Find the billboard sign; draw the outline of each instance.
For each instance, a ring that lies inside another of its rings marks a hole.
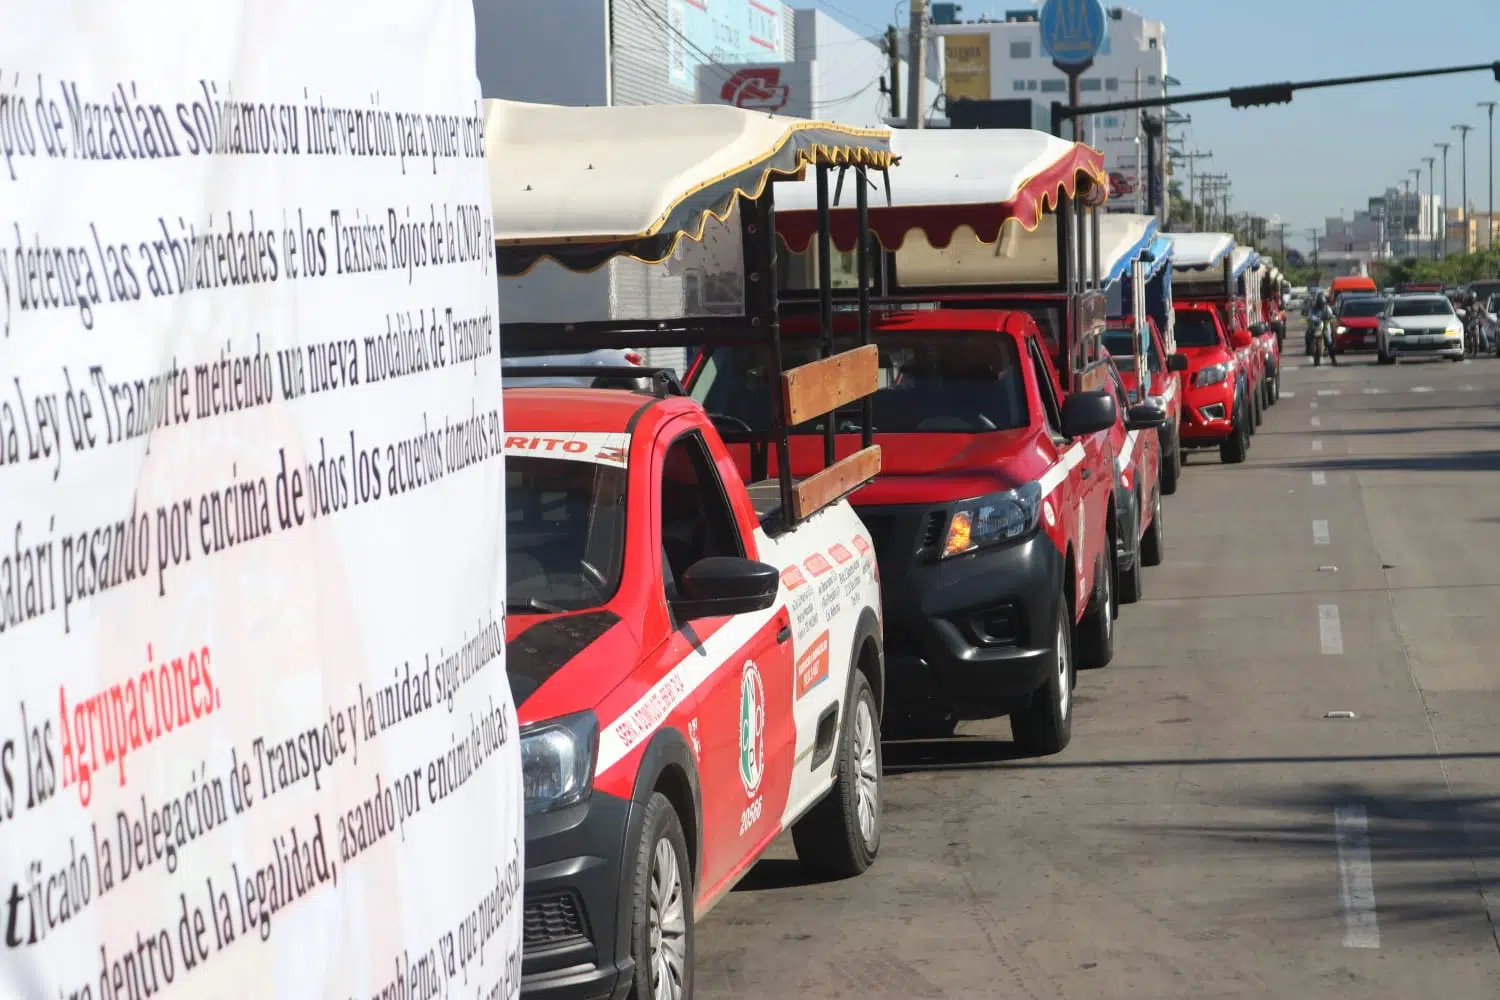
[[[991,87],[991,35],[987,33],[944,36],[945,60],[945,96],[950,101],[963,99],[988,100],[992,98]]]

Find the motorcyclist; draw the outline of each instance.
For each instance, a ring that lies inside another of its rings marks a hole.
[[[1317,326],[1317,335],[1324,339],[1325,350],[1332,364],[1336,365],[1334,327],[1335,319],[1333,307],[1324,291],[1319,290],[1314,299],[1308,315],[1309,328],[1311,332]]]

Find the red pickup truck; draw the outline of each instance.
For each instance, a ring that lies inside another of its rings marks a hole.
[[[1147,356],[1149,381],[1144,395],[1139,394],[1136,374],[1129,362],[1133,357],[1133,336],[1130,320],[1111,321],[1104,334],[1105,345],[1119,365],[1119,372],[1127,390],[1135,395],[1135,401],[1150,400],[1160,405],[1166,413],[1165,422],[1157,432],[1161,440],[1162,462],[1161,483],[1164,496],[1176,493],[1181,469],[1180,447],[1185,375],[1189,365],[1187,356],[1168,352],[1155,318],[1147,318],[1152,340]]]
[[[1085,232],[1108,189],[1099,154],[1085,146],[1028,130],[894,132],[891,147],[902,162],[887,203],[868,206],[870,227],[883,249],[876,263],[883,294],[873,331],[883,373],[871,420],[883,457],[882,474],[851,497],[876,544],[886,619],[890,732],[931,736],[949,733],[957,720],[1009,716],[1018,748],[1030,754],[1058,752],[1071,739],[1075,669],[1103,666],[1113,658],[1121,531],[1115,491],[1117,460],[1109,434],[1120,418],[1101,341],[1106,309],[1096,255],[1078,253],[1059,217],[1076,217]],[[791,252],[783,292],[795,298],[800,280],[833,256],[812,247],[811,224],[827,211],[804,183],[778,206],[777,226]],[[716,413],[751,379],[710,357],[696,371],[691,391]],[[846,322],[831,312],[785,329],[789,337],[835,336]],[[856,212],[844,206],[831,211],[833,244],[848,254]],[[794,435],[793,463],[815,456],[818,434]],[[1133,429],[1160,424],[1161,408],[1145,405],[1132,414]],[[866,427],[855,420],[830,429],[847,434]]]
[[[1105,665],[1113,655],[1116,580],[1115,473],[1119,455],[1111,438],[1119,423],[1119,405],[1112,391],[1065,393],[1045,341],[1031,315],[1019,310],[891,308],[874,317],[873,338],[880,351],[882,387],[873,398],[874,435],[882,450],[882,474],[851,498],[875,545],[884,596],[886,653],[893,728],[932,734],[960,717],[1010,716],[1016,741],[1028,753],[1056,753],[1070,740],[1075,667]],[[770,394],[754,351],[723,346],[702,358],[689,379],[690,390],[722,428],[749,429],[766,426]],[[816,351],[816,324],[784,321],[785,357],[793,364]],[[792,466],[815,462],[822,446],[821,423],[793,428]],[[850,412],[837,416],[840,451],[854,448],[861,418]],[[1138,410],[1132,433],[1157,424]],[[853,317],[841,312],[836,323],[843,337]]]
[[[1219,308],[1210,302],[1180,301],[1174,303],[1177,351],[1188,358],[1180,435],[1182,445],[1188,449],[1219,448],[1222,462],[1230,464],[1244,463],[1249,449],[1252,424],[1250,404],[1250,383],[1242,358],[1253,341],[1248,331],[1228,332],[1221,321]]]

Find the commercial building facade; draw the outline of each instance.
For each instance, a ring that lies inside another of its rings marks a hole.
[[[863,37],[821,11],[794,9],[777,0],[546,0],[545,4],[515,0],[474,0],[477,34],[476,61],[483,97],[577,106],[720,103],[868,127],[884,125],[892,110],[888,90],[892,65],[879,40]],[[507,319],[577,321],[608,318],[655,318],[740,312],[741,247],[727,226],[709,230],[701,243],[683,242],[674,258],[656,267],[621,259],[590,275],[573,275],[546,261],[522,278],[502,280],[502,307]],[[647,362],[682,369],[682,351],[650,351]],[[897,63],[903,91],[907,66]]]
[[[1067,79],[1052,63],[1043,46],[1037,11],[1033,8],[1007,12],[1004,18],[932,25],[931,31],[944,42],[946,57],[944,91],[951,113],[955,101],[1032,99],[1046,106],[1067,100]],[[1110,7],[1108,11],[1108,32],[1101,50],[1080,82],[1084,104],[1165,96],[1168,79],[1165,25],[1124,7]],[[1104,153],[1106,168],[1111,174],[1111,210],[1138,211],[1145,202],[1144,191],[1148,163],[1145,151],[1146,137],[1138,131],[1138,116],[1128,113],[1095,115],[1085,120],[1085,140]]]

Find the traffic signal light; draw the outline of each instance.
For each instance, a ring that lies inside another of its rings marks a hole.
[[[1273,84],[1230,89],[1230,107],[1238,108],[1291,103],[1293,95],[1293,84],[1289,83]],[[1500,64],[1497,64],[1497,74],[1500,74]]]

